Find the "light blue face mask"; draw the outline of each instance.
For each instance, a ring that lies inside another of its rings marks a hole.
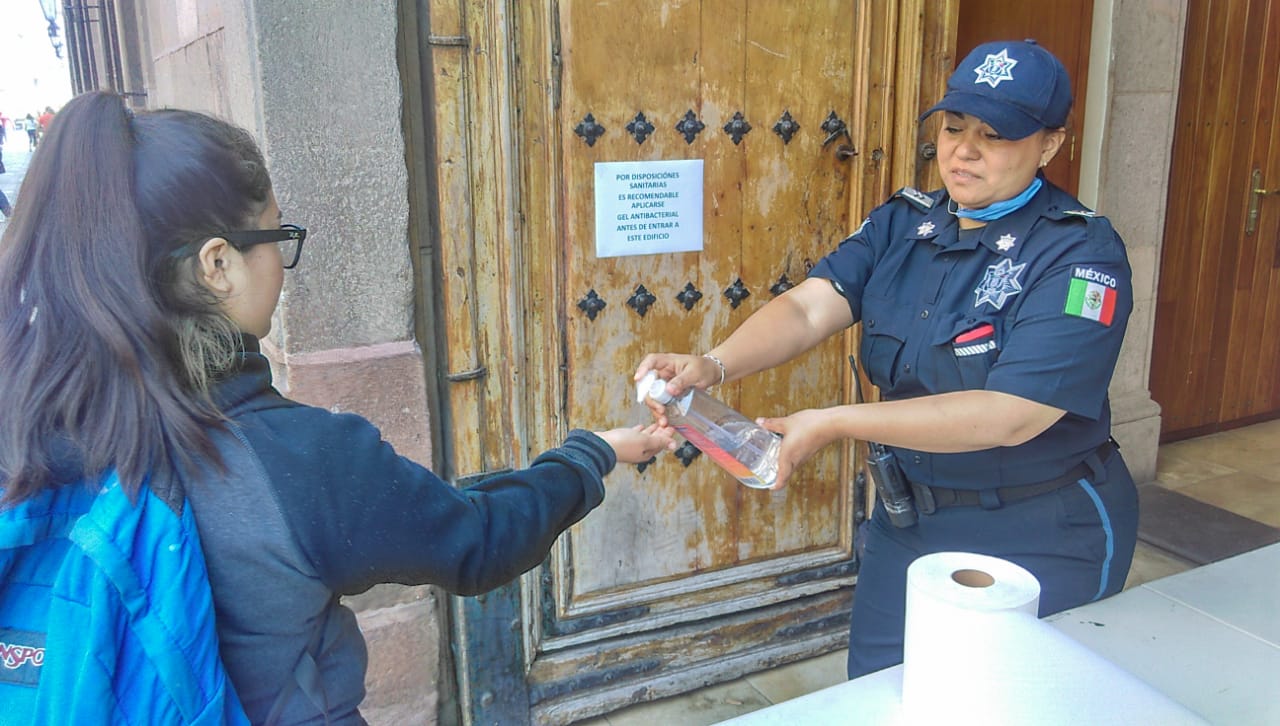
[[[980,209],[962,209],[958,207],[951,212],[956,216],[981,221],[992,221],[1003,217],[1025,206],[1042,186],[1042,179],[1037,175],[1025,191],[1010,199],[994,203]]]

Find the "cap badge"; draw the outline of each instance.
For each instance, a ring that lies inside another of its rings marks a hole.
[[[1012,234],[1004,234],[997,240],[996,245],[999,250],[1003,252],[1012,249],[1017,239]]]
[[[988,54],[983,64],[974,69],[977,76],[975,84],[987,83],[990,87],[994,88],[998,86],[1000,82],[1007,80],[1013,80],[1012,69],[1019,61],[1008,57],[1007,49],[1003,49],[997,54]]]
[[[925,221],[918,226],[916,232],[917,236],[927,236],[933,233],[936,225],[931,221]]]

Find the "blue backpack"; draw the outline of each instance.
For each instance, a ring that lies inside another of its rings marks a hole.
[[[109,474],[96,492],[81,484],[46,490],[37,497],[0,512],[0,705],[0,724],[249,724],[219,656],[212,596],[194,518],[179,491],[163,498],[144,485],[135,504],[130,502],[115,474]]]

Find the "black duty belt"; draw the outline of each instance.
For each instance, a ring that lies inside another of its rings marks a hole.
[[[987,509],[995,509],[1007,504],[1045,494],[1095,475],[1095,468],[1105,463],[1118,448],[1113,439],[1108,439],[1084,460],[1059,477],[1038,483],[981,490],[948,488],[911,483],[916,506],[921,514],[933,514],[937,509],[960,506],[981,506]]]

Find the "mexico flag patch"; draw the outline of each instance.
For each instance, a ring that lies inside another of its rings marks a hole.
[[[1073,271],[1064,311],[1067,314],[1094,320],[1107,326],[1112,323],[1117,297],[1116,278],[1106,273],[1090,268],[1077,267]]]

